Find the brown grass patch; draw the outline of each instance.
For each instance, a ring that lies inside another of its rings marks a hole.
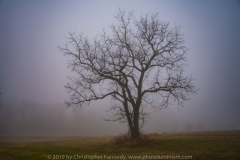
[[[159,137],[162,135],[155,133],[147,134],[143,134],[141,133],[139,137],[134,139],[131,139],[130,134],[128,133],[124,133],[126,134],[121,134],[113,139],[114,144],[123,146],[132,147],[140,147],[149,146],[147,147],[154,145],[161,143],[160,142]]]

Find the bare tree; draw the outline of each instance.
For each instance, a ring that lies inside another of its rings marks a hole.
[[[2,95],[2,91],[1,93],[2,87],[0,85],[0,95]]]
[[[2,90],[2,87],[0,85],[0,96],[3,94],[1,90]],[[0,108],[2,105],[0,101],[0,103]]]
[[[71,32],[68,38],[68,43],[64,46],[59,48],[64,55],[70,57],[69,66],[77,76],[75,77],[69,77],[70,82],[65,87],[68,91],[70,95],[70,100],[65,102],[68,107],[80,108],[84,105],[88,105],[91,101],[103,99],[110,96],[113,102],[110,110],[112,114],[107,120],[124,122],[128,123],[131,138],[135,138],[139,136],[139,132],[145,121],[148,116],[147,107],[158,109],[167,108],[171,99],[175,101],[182,107],[184,101],[188,100],[189,95],[197,93],[192,78],[183,75],[184,71],[187,66],[186,53],[187,49],[185,45],[183,36],[180,32],[180,27],[176,26],[171,29],[169,23],[160,21],[157,14],[146,15],[136,19],[133,12],[125,13],[127,12],[119,10],[119,13],[114,17],[119,21],[119,25],[112,25],[108,28],[113,32],[109,37],[105,31],[92,41],[82,35],[78,36]]]
[[[187,122],[185,125],[185,127],[188,132],[192,131],[193,127],[193,125],[192,124]]]
[[[231,130],[235,130],[235,122],[233,121],[229,122],[228,124]]]
[[[197,124],[197,128],[201,131],[205,130],[205,124],[202,122],[198,122]]]

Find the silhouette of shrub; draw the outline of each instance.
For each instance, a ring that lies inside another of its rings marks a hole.
[[[156,133],[144,134],[141,132],[140,136],[138,138],[132,139],[131,138],[129,133],[121,134],[119,136],[115,137],[113,141],[114,141],[114,144],[128,147],[136,147],[151,146],[157,144],[159,144],[159,139],[160,135]]]

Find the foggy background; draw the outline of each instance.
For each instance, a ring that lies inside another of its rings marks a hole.
[[[104,27],[107,31],[110,24],[118,24],[114,17],[118,11],[118,7],[127,11],[134,11],[136,17],[149,13],[159,13],[161,20],[169,22],[171,26],[180,25],[186,41],[186,46],[190,49],[187,53],[189,66],[185,74],[195,77],[195,86],[200,89],[197,95],[191,96],[191,100],[186,102],[183,108],[177,106],[174,102],[166,109],[156,112],[152,110],[151,118],[145,125],[143,129],[144,133],[153,132],[171,132],[217,130],[240,130],[240,11],[240,0],[222,0],[180,1],[176,0],[170,1],[146,1],[114,1],[110,0],[98,1],[85,0],[79,1],[61,1],[53,0],[49,1],[15,0],[1,0],[0,5],[0,83],[2,95],[0,95],[0,134],[24,134],[29,135],[33,134],[52,135],[114,135],[127,132],[127,124],[121,124],[117,122],[107,122],[102,119],[108,117],[109,99],[94,102],[80,110],[73,112],[71,108],[66,108],[63,101],[69,99],[64,86],[68,82],[67,76],[73,75],[67,65],[68,60],[56,47],[63,46],[67,41],[66,37],[70,31],[74,31],[78,34],[83,33],[91,39],[101,32]]]

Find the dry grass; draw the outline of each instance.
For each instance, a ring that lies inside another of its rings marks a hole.
[[[204,159],[208,160],[213,159],[225,159],[240,160],[240,131],[220,131],[218,132],[204,132],[188,133],[166,134],[151,134],[143,135],[139,140],[133,141],[126,141],[129,137],[122,135],[118,137],[111,136],[105,137],[36,137],[35,141],[33,137],[18,137],[18,139],[13,137],[1,137],[2,141],[0,144],[0,159],[19,160],[26,160],[24,159],[33,160],[49,159],[48,156],[52,156],[52,160],[54,155],[72,156],[77,155],[81,156],[85,155],[92,156],[96,155],[103,156],[99,159],[106,159],[103,155],[119,156],[124,155],[128,160],[132,156],[144,156],[148,155],[159,156],[171,155],[176,156],[192,156],[192,159]],[[58,157],[58,159],[68,159],[65,157]],[[149,159],[151,157],[144,157],[145,159]],[[140,159],[140,157],[135,157],[136,159]]]
[[[140,134],[140,137],[139,137],[135,139],[131,139],[130,134],[126,133],[127,134],[122,134],[118,136],[114,137],[113,141],[114,143],[114,144],[127,147],[144,147],[148,146],[149,147],[153,145],[159,144],[160,141],[157,139],[161,136],[160,135],[156,133],[148,134]]]

